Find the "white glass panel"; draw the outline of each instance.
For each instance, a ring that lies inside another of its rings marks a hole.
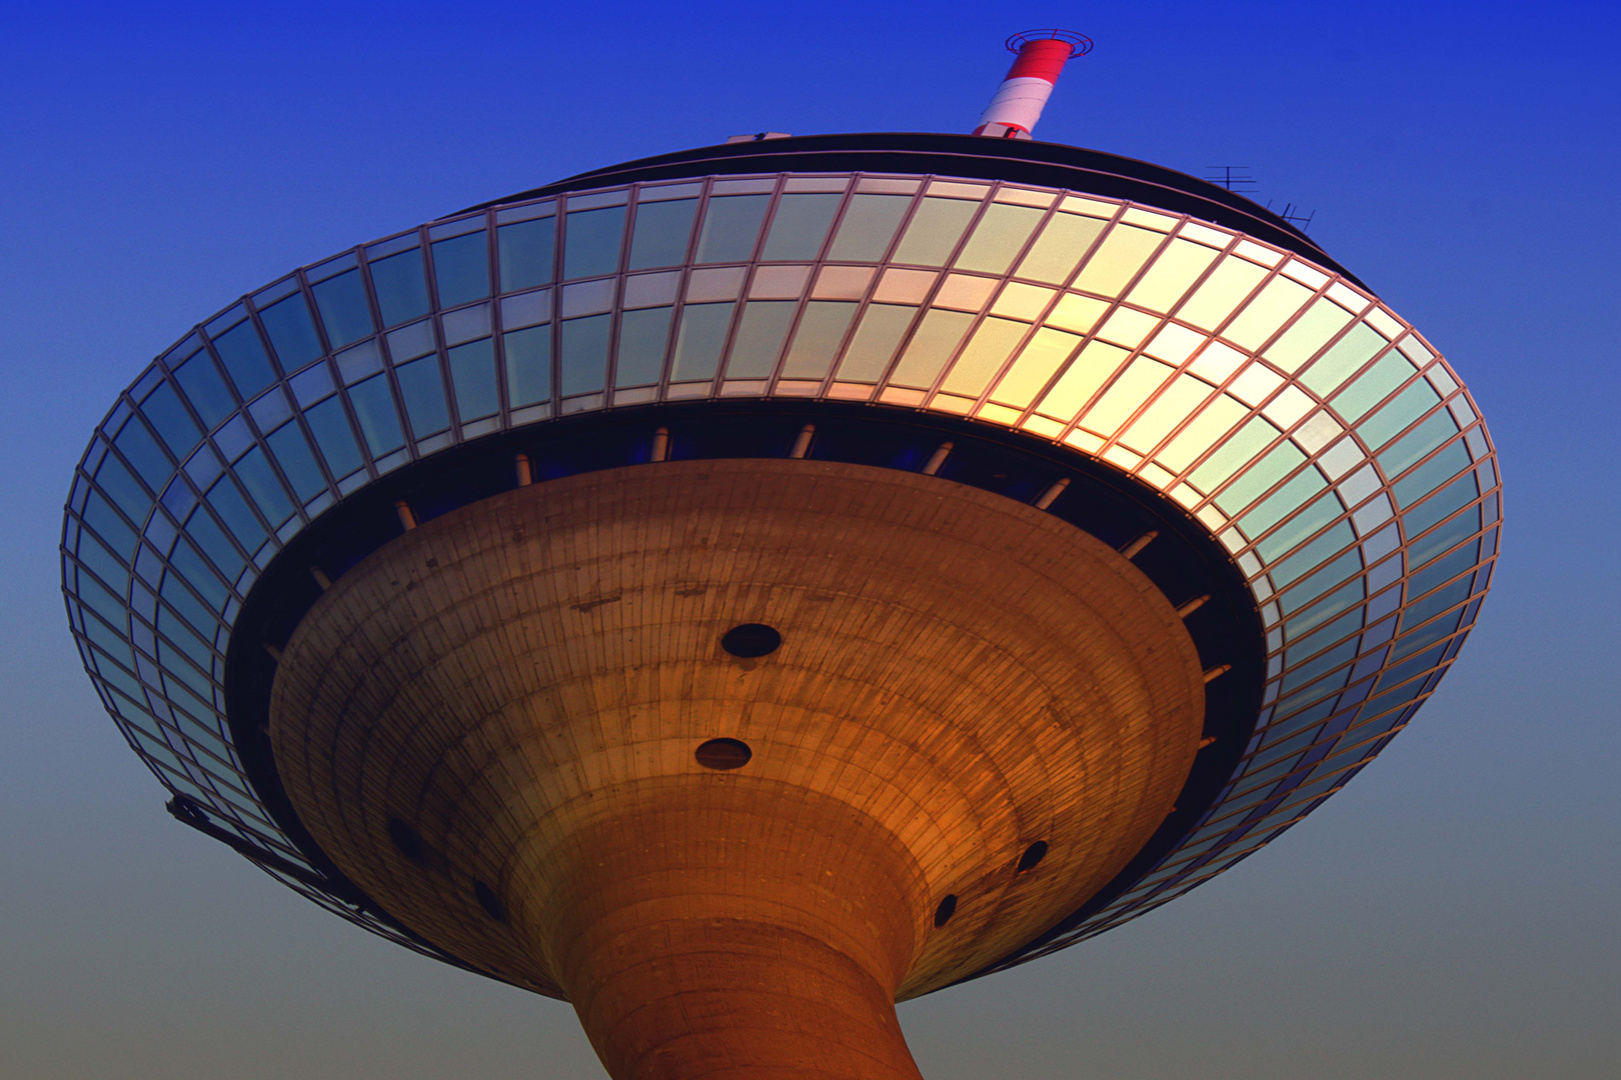
[[[1275,278],[1266,285],[1224,331],[1223,336],[1247,349],[1255,350],[1312,298],[1312,291],[1282,276]]]
[[[1174,240],[1163,250],[1126,299],[1133,304],[1159,312],[1168,312],[1220,253],[1211,248],[1178,238]]]
[[[1212,330],[1222,323],[1265,276],[1265,269],[1251,262],[1228,255],[1222,260],[1177,313],[1177,318],[1202,328]]]

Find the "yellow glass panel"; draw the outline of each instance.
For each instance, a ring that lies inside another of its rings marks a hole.
[[[988,317],[974,333],[953,366],[942,386],[942,390],[976,397],[983,392],[1030,327],[1028,323]]]
[[[1157,258],[1126,299],[1133,304],[1159,312],[1168,312],[1220,253],[1208,247],[1178,238],[1173,241]]]
[[[1282,276],[1276,277],[1263,288],[1224,332],[1223,336],[1253,352],[1281,326],[1312,298],[1312,291]]]
[[[1044,327],[1039,329],[1022,351],[1012,367],[998,384],[993,396],[995,400],[1023,408],[1028,406],[1082,340],[1080,336]]]
[[[1191,324],[1206,329],[1214,329],[1242,302],[1267,273],[1265,268],[1232,255],[1222,260],[1177,313],[1178,318]]]
[[[1056,293],[1055,289],[1013,282],[1006,285],[991,307],[991,314],[1034,321],[1046,307]]]
[[[1048,415],[1061,418],[1074,416],[1130,355],[1128,351],[1100,341],[1092,341],[1081,351],[1055,386],[1042,399],[1038,410]]]
[[[1136,409],[1143,405],[1164,382],[1173,374],[1175,369],[1151,358],[1140,356],[1129,366],[1099,400],[1082,418],[1082,422],[1088,429],[1102,433],[1114,433]]]
[[[1196,458],[1214,445],[1248,413],[1247,407],[1227,395],[1220,395],[1208,403],[1199,414],[1155,459],[1173,472],[1181,472]]]
[[[1168,435],[1183,419],[1193,414],[1199,405],[1211,392],[1211,386],[1186,374],[1174,379],[1147,410],[1121,435],[1124,443],[1144,452],[1149,451]]]
[[[1094,218],[1059,213],[1053,216],[1015,272],[1017,277],[1060,284],[1067,280],[1081,259],[1108,223]]]
[[[894,384],[916,387],[926,387],[934,381],[949,356],[956,348],[975,316],[965,313],[931,308],[925,315],[904,352],[890,381]]]
[[[1118,223],[1105,237],[1082,271],[1073,287],[1095,294],[1114,297],[1119,295],[1127,283],[1140,269],[1152,253],[1165,238],[1159,233]]]
[[[930,266],[943,266],[980,204],[953,199],[925,197],[922,201],[901,239],[893,258],[893,262]]]
[[[1049,325],[1083,334],[1090,331],[1108,308],[1108,304],[1103,301],[1074,294],[1066,294],[1061,298],[1045,321]]]
[[[1114,343],[1133,349],[1139,347],[1160,321],[1160,317],[1124,307],[1116,309],[1097,332],[1098,336]]]
[[[987,208],[954,264],[957,268],[1001,275],[1006,273],[1014,258],[1023,247],[1043,216],[1043,211],[1023,206],[994,203]]]

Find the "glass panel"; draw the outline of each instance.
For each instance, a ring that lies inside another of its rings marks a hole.
[[[405,438],[393,398],[385,376],[379,374],[350,387],[348,393],[363,435],[374,459],[389,453],[404,445]]]
[[[907,227],[893,258],[894,262],[933,266],[943,266],[960,239],[968,223],[982,204],[963,200],[936,198],[924,198]]]
[[[1264,532],[1327,487],[1327,482],[1318,468],[1310,468],[1303,471],[1245,515],[1240,524],[1246,534],[1252,537]]]
[[[1210,458],[1191,474],[1190,481],[1201,490],[1208,492],[1218,486],[1253,460],[1265,446],[1276,438],[1279,432],[1272,424],[1258,417],[1246,424],[1224,443]],[[1296,449],[1296,456],[1304,456]]]
[[[1318,298],[1306,311],[1265,353],[1265,358],[1284,371],[1293,373],[1331,338],[1349,323],[1353,316],[1344,309],[1325,298]]]
[[[1223,332],[1223,336],[1250,351],[1257,348],[1304,305],[1311,299],[1312,294],[1310,290],[1282,276],[1272,279],[1250,302],[1243,311]]]
[[[437,357],[429,356],[400,366],[395,370],[414,438],[421,439],[449,428],[449,417]]]
[[[812,301],[806,305],[782,371],[785,378],[806,379],[820,379],[826,375],[850,324],[857,307],[855,303]]]
[[[1067,419],[1073,417],[1116,371],[1129,355],[1128,351],[1101,341],[1093,341],[1083,348],[1050,391],[1043,397],[1038,407],[1040,411],[1048,415]]]
[[[619,253],[626,211],[624,205],[592,210],[571,212],[566,215],[564,267],[564,279],[607,275],[618,271]]]
[[[160,491],[176,468],[138,418],[131,417],[113,442],[123,456],[153,491]]]
[[[291,486],[301,502],[310,500],[325,489],[326,483],[307,441],[296,423],[287,423],[267,437],[266,441]]]
[[[554,216],[513,224],[497,228],[500,287],[503,292],[518,291],[550,283],[553,279],[554,249],[556,225]]]
[[[1355,543],[1356,537],[1349,523],[1342,521],[1286,559],[1273,565],[1270,570],[1275,587],[1281,589],[1314,568],[1328,558]]]
[[[1163,440],[1178,423],[1195,412],[1198,406],[1211,392],[1210,385],[1189,375],[1180,375],[1172,380],[1149,407],[1121,437],[1124,443],[1146,453]]]
[[[1395,660],[1426,647],[1449,636],[1456,631],[1464,613],[1460,611],[1441,618],[1399,639],[1393,647],[1390,659]],[[1468,594],[1468,582],[1462,582],[1437,593],[1404,611],[1402,618],[1403,627],[1417,626],[1437,613],[1461,602]]]
[[[1214,249],[1182,239],[1174,239],[1161,253],[1148,270],[1133,288],[1127,298],[1130,303],[1158,312],[1168,312],[1194,282],[1220,253]]]
[[[503,339],[509,407],[518,408],[548,400],[551,388],[551,326],[539,326],[505,334]]]
[[[222,478],[207,494],[207,502],[245,550],[251,551],[256,550],[266,537],[263,527],[250,509],[247,502],[228,478]],[[278,482],[276,489],[279,496],[280,486]],[[278,521],[277,517],[272,516],[269,520]],[[286,506],[284,495],[280,500]],[[255,454],[261,453],[256,447]],[[288,516],[292,513],[289,507]]]
[[[132,553],[136,542],[136,536],[113,509],[111,504],[102,498],[99,493],[91,492],[87,498],[82,516],[87,525],[114,550],[124,554],[126,558]]]
[[[1474,567],[1479,561],[1479,541],[1462,546],[1419,571],[1412,574],[1408,586],[1408,597],[1421,596],[1449,580]]]
[[[1139,270],[1164,238],[1160,233],[1125,225],[1116,225],[1109,232],[1082,270],[1073,287],[1082,290],[1110,297],[1119,295],[1127,283]]]
[[[698,204],[696,198],[640,204],[637,209],[631,245],[629,266],[631,270],[679,265],[685,261]]]
[[[199,352],[181,365],[176,372],[176,378],[193,408],[202,419],[206,427],[211,430],[237,409],[235,402],[213,363],[206,353]]]
[[[1178,318],[1206,330],[1213,330],[1224,321],[1255,288],[1267,273],[1267,269],[1233,255],[1224,258],[1177,312]]]
[[[816,259],[837,210],[841,196],[836,194],[786,194],[779,201],[761,258],[770,261],[807,261]]]
[[[1031,328],[1029,324],[997,318],[987,318],[976,330],[949,373],[942,386],[942,390],[977,398],[1006,362],[1025,334]]]
[[[132,521],[138,524],[144,521],[153,499],[144,492],[128,469],[113,455],[109,454],[103,458],[95,477],[96,483]]]
[[[1084,415],[1081,422],[1089,430],[1111,435],[1117,431],[1131,413],[1141,406],[1175,372],[1173,367],[1140,355]]]
[[[768,195],[742,195],[737,196],[712,197],[707,206],[695,262],[702,263],[746,261],[752,254],[769,200]]]
[[[995,203],[987,208],[954,265],[960,269],[1003,275],[1007,272],[1014,258],[1024,246],[1043,216],[1044,211],[1028,207]]]
[[[240,480],[266,517],[274,525],[278,525],[294,514],[294,508],[262,449],[256,446],[241,458],[233,467],[233,473]],[[210,503],[218,511],[249,552],[254,551],[264,536],[258,525],[254,523],[253,530],[257,536],[245,535],[225,512],[225,506],[236,493],[227,481],[214,486],[208,497]]]
[[[1427,561],[1456,543],[1478,531],[1481,527],[1480,509],[1477,505],[1465,511],[1449,521],[1445,525],[1408,545],[1407,556],[1409,566],[1421,566]]]
[[[375,332],[360,276],[358,271],[348,271],[311,287],[332,347],[336,349]]]
[[[1036,242],[1017,268],[1016,276],[1056,284],[1066,282],[1079,262],[1108,223],[1095,218],[1059,213],[1050,219]]]
[[[483,230],[432,243],[432,256],[440,308],[452,307],[486,297],[490,294],[490,285],[486,234]]]
[[[1285,613],[1292,613],[1362,570],[1362,562],[1359,549],[1351,549],[1333,560],[1321,569],[1302,579],[1279,597],[1280,606]],[[1318,625],[1339,614],[1362,598],[1359,585],[1354,596],[1344,598],[1344,606],[1329,610],[1326,606],[1320,613],[1314,609],[1312,614],[1316,616],[1311,626]]]
[[[499,411],[493,339],[486,338],[449,349],[447,355],[458,416],[463,423],[495,414]]]
[[[868,307],[837,371],[838,378],[845,380],[876,382],[889,362],[899,342],[917,312],[916,307],[874,304]]]
[[[284,370],[294,370],[322,355],[322,347],[303,295],[300,291],[259,311],[259,318],[282,365]]]
[[[912,201],[910,196],[859,194],[853,196],[847,208],[828,256],[832,261],[876,262],[881,259],[893,239],[897,229]]]
[[[1258,544],[1257,549],[1263,560],[1271,561],[1286,553],[1306,537],[1314,533],[1343,512],[1344,508],[1338,497],[1331,492],[1319,497],[1302,512]],[[1253,514],[1241,519],[1240,524],[1249,535],[1253,536],[1265,530],[1249,528],[1249,522]],[[1263,503],[1256,512],[1266,509],[1267,504]]]
[[[1285,654],[1285,667],[1294,665],[1361,628],[1366,608],[1359,608],[1308,634],[1292,640]]]
[[[1415,471],[1392,486],[1392,491],[1399,506],[1405,507],[1417,502],[1426,494],[1469,467],[1470,462],[1464,444],[1460,441],[1454,443]]]
[[[1247,408],[1230,396],[1219,395],[1205,404],[1199,413],[1155,458],[1160,464],[1173,471],[1179,471],[1212,446],[1248,412]]]
[[[264,348],[251,322],[245,320],[213,340],[214,349],[243,399],[249,398],[273,382],[275,377]]]
[[[735,304],[731,303],[686,305],[683,310],[672,366],[672,380],[682,381],[710,378],[715,375]]]
[[[1312,366],[1301,378],[1301,383],[1322,397],[1327,397],[1349,377],[1389,343],[1366,323],[1359,323],[1319,359]],[[1394,353],[1379,367],[1387,367],[1391,360],[1404,365],[1411,373],[1412,367]]]
[[[561,327],[560,396],[566,397],[577,394],[601,391],[605,387],[611,316],[604,314],[588,317],[563,321]]]
[[[384,326],[392,326],[426,314],[430,310],[421,250],[414,249],[371,263],[370,269]]]
[[[773,371],[797,305],[796,301],[755,301],[746,304],[731,350],[726,372],[728,378],[766,378]]]
[[[1291,442],[1285,441],[1252,465],[1235,481],[1216,498],[1215,502],[1221,509],[1231,514],[1238,512],[1306,460],[1305,455]]]
[[[1382,446],[1424,413],[1439,404],[1440,398],[1426,380],[1417,380],[1393,400],[1358,426],[1357,433],[1367,445],[1376,449]],[[1404,463],[1386,466],[1387,475],[1394,475],[1457,432],[1457,427],[1447,412],[1443,410],[1402,441],[1410,455]]]
[[[932,383],[949,357],[956,349],[974,319],[972,314],[938,309],[932,309],[926,312],[890,378],[890,383],[914,387],[927,387]]]
[[[620,332],[616,357],[616,387],[642,386],[656,383],[662,374],[673,307],[656,307],[625,312],[621,317]]]
[[[1045,327],[1038,329],[1007,373],[998,384],[993,395],[994,400],[1021,408],[1027,407],[1083,339],[1076,335]]]
[[[316,442],[333,476],[342,478],[362,466],[363,459],[339,399],[334,396],[310,409],[304,415]]]
[[[1400,384],[1414,374],[1414,369],[1409,361],[1398,352],[1392,351],[1335,396],[1332,405],[1348,422],[1354,423]]]

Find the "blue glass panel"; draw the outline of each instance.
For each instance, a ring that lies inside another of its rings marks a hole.
[[[1284,628],[1286,638],[1291,640],[1312,630],[1359,604],[1365,597],[1365,578],[1358,577],[1287,621]]]
[[[834,261],[877,262],[889,246],[903,217],[913,201],[911,196],[869,194],[858,194],[853,196],[840,224],[827,258]]]
[[[152,490],[160,491],[174,471],[174,465],[138,418],[132,417],[125,425],[114,440],[114,445]]]
[[[673,308],[659,307],[624,312],[621,317],[620,332],[616,360],[616,387],[651,385],[661,378],[667,347]]]
[[[192,627],[211,636],[216,628],[217,614],[210,610],[185,588],[178,575],[171,572],[166,575],[159,592],[164,601]]]
[[[185,538],[180,538],[170,556],[171,564],[212,607],[211,615],[216,616],[224,607],[229,597],[229,592],[225,585],[216,575],[207,562]]]
[[[88,494],[81,516],[86,525],[102,538],[113,551],[126,559],[132,557],[136,543],[136,534],[123,521],[99,492],[93,491]]]
[[[75,554],[78,560],[115,591],[122,592],[127,588],[129,574],[121,562],[98,541],[93,536],[82,532]]]
[[[1447,646],[1443,644],[1435,646],[1419,654],[1386,669],[1381,675],[1375,687],[1375,693],[1388,689],[1433,667],[1440,662]],[[1365,707],[1364,712],[1371,715],[1373,710]]]
[[[139,407],[141,411],[151,423],[176,459],[182,459],[198,442],[201,435],[196,423],[182,405],[178,396],[169,384],[163,383],[158,385]]]
[[[1463,441],[1458,440],[1407,476],[1391,486],[1399,507],[1408,507],[1452,477],[1469,468],[1470,460]]]
[[[302,293],[296,293],[259,311],[259,318],[285,371],[295,370],[320,356],[322,348],[306,303]]]
[[[458,306],[490,295],[490,284],[486,232],[476,232],[437,242],[431,246],[439,301],[441,308]]]
[[[1359,646],[1357,639],[1351,638],[1312,660],[1301,665],[1286,675],[1283,680],[1281,690],[1282,694],[1288,694],[1312,681],[1324,673],[1332,670],[1356,656]],[[1343,679],[1335,687],[1343,685]]]
[[[125,466],[109,453],[104,457],[96,475],[96,484],[134,523],[144,522],[153,500],[141,487]]]
[[[1479,505],[1470,508],[1449,521],[1445,525],[1410,543],[1407,552],[1408,565],[1417,567],[1469,536],[1479,531],[1482,525]]]
[[[156,627],[165,638],[201,668],[210,667],[211,655],[209,647],[176,615],[167,608],[160,607]],[[170,662],[168,649],[161,649],[166,655],[160,656],[159,661]]]
[[[1285,613],[1292,613],[1352,575],[1360,572],[1362,565],[1360,552],[1357,548],[1346,552],[1281,595],[1280,603]]]
[[[359,271],[350,270],[311,287],[331,345],[335,350],[374,333],[375,329]]]
[[[464,423],[496,414],[499,409],[493,339],[486,338],[449,349],[447,355],[459,419]]]
[[[518,408],[549,400],[551,384],[551,327],[544,325],[505,334],[503,338],[509,407]]]
[[[617,271],[626,207],[618,207],[572,212],[566,215],[564,261],[564,278],[569,279],[607,275]]]
[[[1318,565],[1330,556],[1354,543],[1356,537],[1349,523],[1342,521],[1292,555],[1273,566],[1271,573],[1275,587],[1281,589]]]
[[[127,616],[126,605],[104,587],[88,576],[83,576],[78,579],[76,594],[79,600],[115,627],[124,627]]]
[[[369,267],[384,327],[396,325],[427,314],[430,309],[421,249],[413,249],[371,263]]]
[[[1471,580],[1464,579],[1432,592],[1422,599],[1408,605],[1402,615],[1402,629],[1418,626],[1438,614],[1464,602],[1470,594]],[[1398,639],[1393,649],[1392,660],[1408,653],[1421,646],[1415,643],[1415,635],[1406,635]],[[1456,628],[1458,615],[1454,615],[1438,621]]]
[[[1469,472],[1412,510],[1403,515],[1402,522],[1408,538],[1423,533],[1437,523],[1459,509],[1478,495],[1474,474]]]
[[[304,413],[306,421],[332,476],[342,478],[362,466],[363,459],[339,399],[332,396]]]
[[[1317,630],[1291,642],[1285,653],[1284,663],[1286,667],[1297,663],[1361,628],[1365,610],[1359,607],[1353,611],[1343,615]]]
[[[1444,582],[1464,573],[1475,566],[1479,560],[1479,541],[1464,545],[1420,570],[1411,574],[1408,586],[1408,596],[1420,597]]]
[[[695,261],[699,263],[732,262],[747,261],[751,255],[758,237],[769,200],[767,195],[712,196],[706,208]]]
[[[780,199],[772,220],[769,234],[761,258],[772,261],[807,261],[815,259],[827,235],[841,198],[838,194],[787,194]]]
[[[497,231],[500,287],[503,292],[512,292],[550,283],[553,279],[555,224],[554,216],[499,227]]]
[[[307,502],[326,488],[326,481],[303,433],[296,423],[288,423],[278,429],[265,440],[300,502]]]
[[[212,430],[236,409],[236,403],[207,353],[200,352],[181,364],[174,374],[189,401],[208,429]]]
[[[731,303],[691,304],[684,307],[672,365],[672,379],[678,381],[712,378],[716,372],[735,305]]]
[[[444,430],[449,427],[450,422],[439,365],[435,356],[429,356],[398,367],[396,373],[414,437],[420,439]]]
[[[698,204],[696,198],[640,204],[637,208],[628,264],[631,270],[679,265],[685,261]]]
[[[249,398],[271,384],[276,378],[261,340],[251,322],[245,320],[213,340],[213,346],[238,392],[244,399]]]
[[[211,562],[229,581],[234,581],[245,567],[245,561],[210,515],[205,510],[199,509],[192,514],[185,524],[185,532]]]
[[[1345,511],[1337,496],[1331,491],[1320,496],[1288,522],[1257,544],[1257,550],[1263,559],[1269,561],[1276,559]]]
[[[560,395],[565,397],[576,394],[601,391],[605,385],[611,316],[601,315],[564,321],[561,325]]]
[[[266,535],[262,526],[252,512],[245,500],[228,478],[223,478],[206,494],[206,500],[245,550],[254,551],[264,542]]]
[[[386,377],[380,373],[349,388],[348,393],[364,437],[374,459],[387,454],[403,446],[405,441],[403,430]]]
[[[269,522],[277,527],[293,515],[294,507],[261,448],[255,446],[233,466],[233,472],[242,482]],[[243,533],[237,529],[234,522],[227,518],[225,523],[243,540]],[[247,551],[254,551],[259,541],[243,544]],[[219,506],[211,492],[210,499],[218,510]],[[226,485],[216,485],[215,491],[221,491]]]

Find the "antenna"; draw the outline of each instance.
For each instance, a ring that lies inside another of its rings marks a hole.
[[[1215,165],[1207,167],[1204,179],[1208,182],[1221,186],[1230,191],[1246,193],[1255,191],[1255,181],[1249,172],[1249,165]]]
[[[1304,232],[1308,230],[1315,216],[1315,210],[1303,213],[1301,208],[1292,203],[1286,203],[1281,210],[1274,210],[1271,199],[1267,204],[1267,209],[1271,210],[1284,220]]]
[[[985,110],[972,134],[992,137],[1028,139],[1066,62],[1073,57],[1087,54],[1094,47],[1091,39],[1075,32],[1057,29],[1023,31],[1008,38],[1005,46],[1017,56],[998,90]]]

